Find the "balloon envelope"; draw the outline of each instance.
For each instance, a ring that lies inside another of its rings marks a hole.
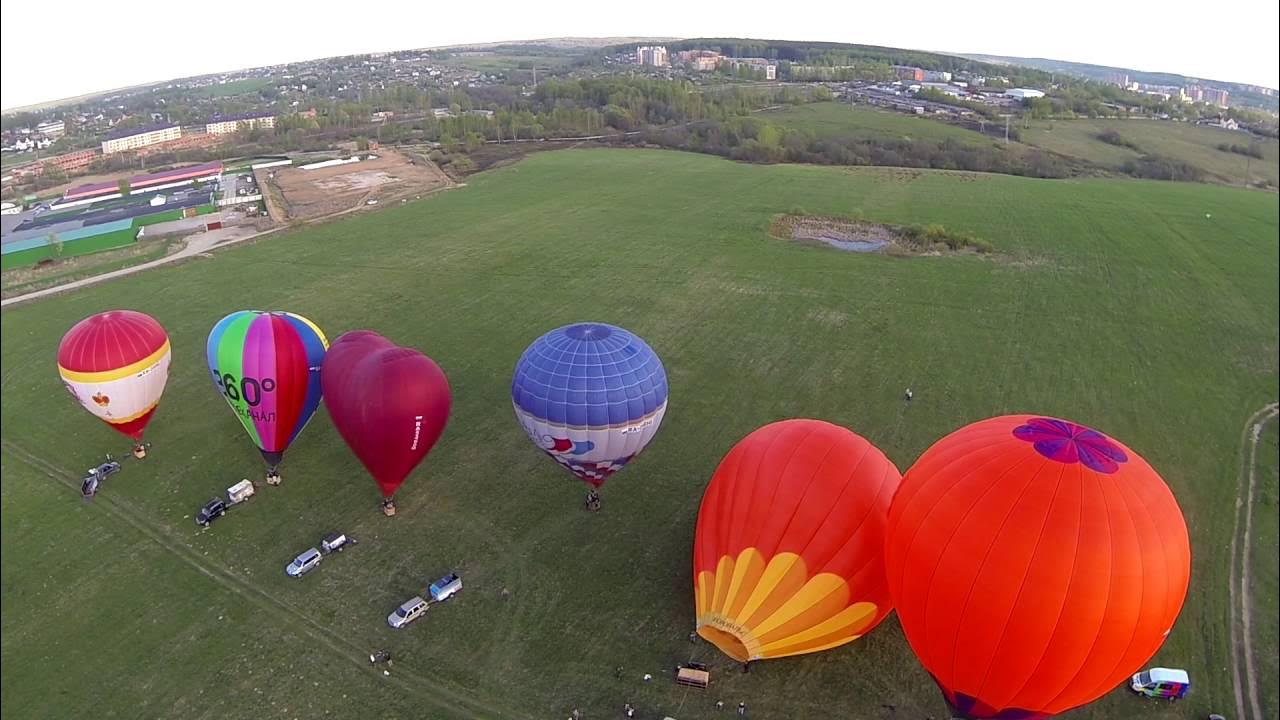
[[[122,434],[139,442],[157,406],[167,382],[171,351],[168,336],[157,321],[143,313],[126,310],[113,310],[91,316],[74,325],[61,339],[57,358],[59,373],[66,388],[84,408]]]
[[[284,452],[306,425],[319,405],[321,397],[320,369],[328,344],[323,332],[309,320],[299,315],[283,312],[237,311],[223,318],[211,330],[207,344],[207,360],[216,391],[225,399],[269,465],[273,467],[279,463]]]
[[[890,510],[885,556],[889,585],[904,632],[918,658],[935,679],[957,715],[970,718],[1027,718],[1053,715],[1090,702],[1126,680],[1158,650],[1177,617],[1188,586],[1190,552],[1184,519],[1168,486],[1142,458],[1116,440],[1084,426],[1056,418],[1016,415],[988,419],[959,429],[931,446],[905,475]]]
[[[451,405],[451,392],[445,375],[434,361],[415,349],[390,346],[372,339],[348,340],[345,334],[334,345],[343,349],[326,359],[322,373],[325,401],[332,419],[340,434],[377,483],[384,497],[391,497],[411,471],[425,458],[444,430]]]
[[[518,421],[535,444],[576,477],[597,487],[642,451],[658,431],[667,406],[668,389],[665,371],[658,356],[643,340],[622,328],[599,323],[581,323],[558,328],[543,335],[527,348],[517,363],[512,383],[512,402]]]
[[[881,557],[888,508],[901,475],[879,449],[849,430],[819,420],[795,419],[768,424],[743,438],[719,464],[704,495],[698,516],[694,548],[694,585],[697,632],[738,662],[820,651],[852,641],[872,629],[892,610]]]
[[[328,373],[336,377],[343,377],[352,365],[361,360],[373,350],[397,346],[391,341],[371,330],[356,330],[342,334],[331,344],[325,356],[322,373],[322,389],[324,385],[323,373]]]

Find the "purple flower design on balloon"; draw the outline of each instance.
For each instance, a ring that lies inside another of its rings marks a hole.
[[[1120,464],[1127,462],[1127,455],[1111,440],[1101,433],[1085,426],[1054,418],[1041,417],[1032,419],[1014,429],[1013,434],[1018,439],[1032,443],[1035,450],[1043,456],[1055,461],[1069,464],[1079,462],[1094,471],[1106,474],[1116,473]]]

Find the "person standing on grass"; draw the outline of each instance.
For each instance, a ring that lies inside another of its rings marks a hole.
[[[737,710],[737,715],[745,717],[746,713],[746,706],[745,702],[739,702]]]

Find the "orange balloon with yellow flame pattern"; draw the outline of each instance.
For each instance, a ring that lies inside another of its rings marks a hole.
[[[790,419],[760,427],[735,445],[718,466],[701,501],[694,546],[694,575],[697,633],[734,659],[743,662],[816,652],[848,643],[873,629],[892,609],[883,562],[883,547],[888,509],[902,475],[879,449],[849,430],[820,420]]]

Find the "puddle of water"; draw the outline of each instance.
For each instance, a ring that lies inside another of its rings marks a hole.
[[[827,235],[819,234],[814,238],[838,249],[854,252],[875,252],[887,246],[889,242],[885,240],[866,241],[860,240],[848,240],[834,237]]]

